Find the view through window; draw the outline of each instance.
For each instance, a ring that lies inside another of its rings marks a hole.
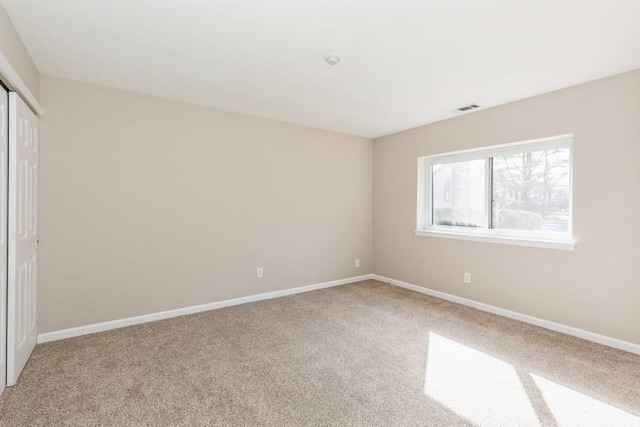
[[[511,144],[476,150],[420,158],[419,195],[418,231],[431,231],[559,240],[571,240],[572,156],[572,136],[565,136],[524,143]]]

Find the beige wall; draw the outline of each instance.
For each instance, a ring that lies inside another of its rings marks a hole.
[[[39,333],[370,273],[378,274],[635,343],[640,343],[640,288],[634,267],[640,253],[640,230],[636,220],[640,207],[640,167],[640,70],[380,138],[374,142],[360,138],[167,101],[151,97],[44,76],[41,83],[41,101],[47,112],[41,122],[40,258]],[[577,242],[575,252],[414,236],[416,201],[416,160],[418,156],[557,135],[574,133],[574,232]],[[462,284],[462,272],[472,272],[473,285]],[[257,266],[266,268],[263,280],[254,277]],[[362,268],[353,268],[353,258],[362,258]],[[372,224],[372,162],[374,196]]]
[[[635,343],[640,343],[640,279],[638,273],[640,254],[640,93],[640,70],[482,111],[378,139],[374,143],[374,272],[381,275]],[[574,252],[414,236],[416,220],[416,169],[419,156],[558,135],[574,133],[574,230],[577,246]],[[465,271],[472,272],[473,283],[465,286],[462,279]]]
[[[355,276],[372,273],[372,140],[162,100],[151,97],[42,75],[41,100],[47,113],[41,120],[39,333]],[[265,268],[265,278],[256,279],[256,267]],[[354,268],[354,258],[361,258],[361,268]]]
[[[38,99],[39,95],[39,72],[32,60],[27,50],[3,6],[0,3],[0,51],[4,55],[35,97]]]

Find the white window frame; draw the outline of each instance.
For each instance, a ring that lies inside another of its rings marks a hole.
[[[517,245],[567,250],[572,250],[576,247],[573,238],[573,208],[572,204],[573,192],[573,134],[568,134],[546,138],[447,153],[418,157],[417,200],[417,225],[414,235]],[[538,151],[555,148],[570,148],[569,167],[569,220],[567,233],[544,233],[532,231],[516,230],[506,230],[490,228],[492,184],[491,169],[488,164],[491,157],[534,151]],[[434,225],[432,216],[433,212],[433,202],[432,175],[433,165],[437,164],[476,160],[483,159],[487,161],[485,185],[488,200],[485,208],[486,222],[484,228],[476,228]]]

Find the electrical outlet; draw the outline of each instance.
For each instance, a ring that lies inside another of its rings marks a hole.
[[[471,273],[465,271],[463,279],[464,283],[469,284],[471,284]]]
[[[360,267],[360,259],[355,259],[355,267]]]
[[[263,268],[261,267],[259,268],[257,268],[257,278],[262,278],[264,273]]]

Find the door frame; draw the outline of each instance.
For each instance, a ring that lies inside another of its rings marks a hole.
[[[9,122],[9,90],[0,80],[0,97],[5,98],[0,109],[0,153],[4,153],[0,157],[0,174],[3,169],[6,172],[0,178],[0,395],[5,390],[7,381],[7,367],[8,329],[7,325],[8,319],[8,282],[7,278],[8,256],[8,243],[7,239],[8,223],[8,176]]]

